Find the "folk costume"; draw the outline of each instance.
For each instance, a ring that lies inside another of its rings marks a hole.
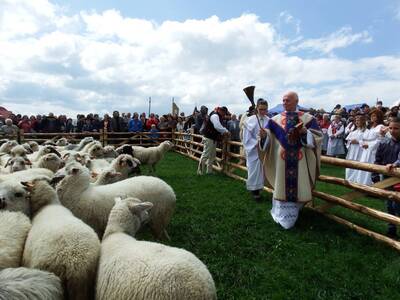
[[[246,156],[246,166],[248,171],[248,175],[246,183],[247,190],[252,191],[258,191],[262,189],[264,185],[264,173],[261,160],[260,160],[258,151],[259,147],[258,145],[259,137],[260,126],[258,122],[257,117],[254,115],[247,118],[243,125],[243,137],[242,141]],[[265,127],[269,119],[267,116],[258,115],[259,120],[262,127]]]
[[[327,151],[327,155],[332,156],[336,156],[345,154],[344,141],[343,139],[344,135],[344,131],[345,127],[341,121],[338,122],[334,120],[329,127],[327,132],[329,137]]]
[[[286,229],[293,227],[297,219],[299,211],[305,202],[312,200],[312,191],[319,173],[320,167],[320,160],[321,144],[323,135],[316,120],[310,114],[296,111],[292,112],[286,111],[270,119],[266,126],[267,134],[265,141],[260,142],[261,149],[260,153],[263,157],[264,172],[266,180],[266,184],[274,190],[273,195],[273,206],[271,212],[274,221],[278,223]],[[290,136],[301,121],[308,132],[298,137],[293,140]]]
[[[213,173],[213,169],[212,167],[215,160],[216,154],[216,147],[217,141],[221,139],[223,134],[229,131],[222,125],[223,121],[222,116],[216,111],[212,111],[209,116],[209,120],[204,124],[203,137],[202,144],[203,142],[203,151],[199,163],[197,173],[199,175],[203,175],[204,173],[209,174]],[[225,109],[227,113],[227,109],[225,108]]]

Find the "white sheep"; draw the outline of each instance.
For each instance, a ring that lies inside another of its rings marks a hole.
[[[29,195],[24,186],[21,185],[20,182],[13,179],[9,180],[0,181],[0,209],[3,210],[18,212],[21,212],[30,217],[31,213],[28,199]],[[8,177],[26,171],[21,171],[6,176]]]
[[[100,242],[95,232],[86,224],[74,216],[68,209],[61,205],[55,191],[46,180],[36,180],[32,182],[24,183],[30,191],[30,206],[33,217],[32,222],[32,227],[27,238],[23,255],[23,266],[45,270],[51,272],[59,276],[65,287],[65,293],[68,299],[89,299],[91,295],[94,283],[97,265],[100,249]]]
[[[0,269],[5,268],[15,268],[21,266],[22,255],[26,238],[31,227],[31,223],[29,218],[21,212],[13,212],[5,210],[0,210]]]
[[[120,154],[114,149],[116,148],[112,145],[107,145],[103,147],[104,152],[104,156],[103,157],[108,161],[110,161],[117,157]]]
[[[174,212],[176,201],[176,197],[174,191],[169,185],[159,178],[147,176],[139,176],[127,179],[111,184],[96,186],[90,184],[90,174],[88,169],[77,163],[70,163],[66,167],[55,174],[55,178],[65,176],[57,185],[57,193],[62,204],[67,207],[79,218],[94,228],[101,238],[103,234],[107,223],[109,213],[113,207],[116,197],[126,198],[127,197],[136,197],[144,201],[152,202],[154,206],[151,212],[151,220],[149,224],[153,234],[158,239],[169,238],[166,229]]]
[[[65,150],[70,150],[81,151],[85,145],[95,140],[94,139],[93,137],[84,137],[77,145],[73,144],[68,144],[70,145],[65,146]]]
[[[54,173],[48,169],[42,168],[31,168],[33,169],[29,169],[16,172],[13,173],[0,175],[0,183],[7,181],[14,181],[18,182],[25,181],[29,181],[33,180],[37,178],[43,178],[45,177],[51,179],[54,175]]]
[[[60,147],[64,147],[68,145],[69,145],[69,143],[67,139],[63,137],[63,138],[58,139],[56,142],[56,146]]]
[[[58,156],[54,153],[48,153],[39,158],[39,161],[34,163],[33,166],[37,168],[45,168],[51,170],[52,172],[56,172],[59,169],[65,165],[64,161]]]
[[[8,268],[0,271],[0,300],[63,300],[63,291],[60,280],[57,276],[51,273],[39,270],[20,267],[21,268]]]
[[[0,147],[0,153],[10,154],[11,149],[19,144],[14,140],[8,140],[7,142],[3,143]]]
[[[101,173],[97,175],[95,182],[92,184],[97,185],[104,185],[113,183],[121,180],[122,174],[111,169],[110,170],[106,170]]]
[[[121,174],[114,182],[128,178],[132,174],[140,173],[140,162],[138,159],[131,156],[127,154],[121,154],[110,163],[109,163],[104,159],[97,159],[91,160],[88,164],[89,169],[96,174],[100,174],[108,170],[113,170]]]
[[[29,145],[33,152],[35,152],[39,151],[39,144],[35,141],[28,141],[27,144]]]
[[[30,144],[26,142],[27,143],[23,143],[22,145],[25,149],[27,152],[27,153],[32,154],[34,151],[30,145]]]
[[[13,157],[21,156],[22,157],[27,157],[25,156],[29,153],[23,145],[15,145],[10,151],[10,156]]]
[[[141,200],[129,199],[117,201],[110,214],[108,224],[101,245],[101,253],[98,270],[96,289],[96,299],[101,300],[133,299],[160,300],[168,299],[181,300],[199,300],[216,299],[216,290],[214,282],[206,266],[193,254],[183,249],[176,248],[152,242],[138,241],[134,237],[141,224],[146,220],[146,211],[151,208],[151,203],[137,203]]]
[[[139,146],[132,146],[134,154],[134,158],[135,156],[140,161],[142,165],[147,164],[150,168],[150,172],[154,172],[155,170],[155,166],[163,157],[165,153],[174,147],[173,143],[169,141],[165,141],[160,144],[160,145],[153,147],[146,148]]]
[[[50,145],[46,145],[40,147],[39,151],[32,154],[29,154],[28,157],[29,158],[31,162],[35,162],[39,160],[42,156],[51,153],[53,153],[60,157],[61,157],[61,155],[55,147],[55,146]]]
[[[31,166],[32,165],[28,158],[19,156],[17,156],[9,159],[4,167],[5,168],[9,167],[9,173],[17,172],[19,171],[26,170],[27,168],[27,166]]]

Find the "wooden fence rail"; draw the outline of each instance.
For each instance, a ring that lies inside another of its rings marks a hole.
[[[379,173],[388,176],[388,178],[371,186],[350,182],[342,178],[324,175],[319,176],[318,181],[348,188],[354,191],[339,196],[331,195],[317,190],[313,190],[314,197],[322,200],[322,204],[316,205],[316,201],[309,202],[306,207],[362,234],[369,236],[400,251],[400,242],[372,230],[364,228],[329,211],[332,207],[337,206],[356,212],[381,221],[400,225],[400,218],[367,206],[354,202],[358,198],[368,195],[380,200],[387,199],[400,202],[400,193],[387,189],[400,182],[400,169],[396,169],[389,173],[384,166],[363,163],[330,157],[322,156],[320,161],[325,164]],[[102,131],[98,133],[35,133],[25,134],[21,131],[16,138],[21,142],[32,140],[40,142],[50,138],[59,137],[66,137],[77,141],[86,136],[92,136],[100,141],[104,145],[111,144],[118,146],[125,143],[134,145],[153,146],[165,140],[172,140],[175,145],[174,151],[192,159],[198,161],[203,149],[202,136],[190,133],[170,132],[159,132],[155,134],[147,132],[133,133],[118,133]],[[213,169],[237,180],[246,181],[247,171],[245,164],[245,157],[242,144],[235,141],[223,140],[217,147],[217,157]],[[265,192],[273,193],[272,189],[264,187]],[[235,148],[236,152],[230,150]]]

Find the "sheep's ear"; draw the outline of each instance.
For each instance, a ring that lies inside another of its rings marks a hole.
[[[25,164],[28,165],[32,165],[32,162],[27,158],[25,158]]]
[[[12,158],[8,159],[8,160],[4,167],[6,167],[11,164],[11,163],[13,159],[14,158]]]
[[[128,206],[133,215],[140,215],[142,212],[150,210],[153,206],[154,205],[150,202],[144,202],[140,203],[136,203]]]
[[[99,174],[95,172],[91,172],[91,176],[92,178],[96,178],[98,175]]]
[[[22,186],[23,184],[24,189],[28,191],[32,191],[33,187],[34,187],[34,183],[31,181],[29,182],[21,182]]]
[[[112,178],[113,178],[117,177],[122,176],[122,173],[118,172],[111,172],[107,174]]]
[[[139,159],[135,158],[133,158],[133,162],[134,161],[138,164],[136,165],[141,165],[141,163]]]
[[[65,153],[62,157],[63,160],[65,160],[69,158],[71,154],[69,153]]]

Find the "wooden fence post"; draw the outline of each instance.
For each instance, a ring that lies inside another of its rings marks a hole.
[[[103,135],[103,140],[104,146],[108,145],[108,137],[107,132],[108,134],[107,128],[104,128]]]
[[[24,130],[22,129],[20,129],[17,134],[17,140],[19,144],[22,144],[24,140]]]
[[[104,135],[103,131],[105,130],[101,129],[100,129],[99,133],[100,131],[100,138],[99,136],[100,140],[100,141],[103,147],[105,146],[104,141]]]

